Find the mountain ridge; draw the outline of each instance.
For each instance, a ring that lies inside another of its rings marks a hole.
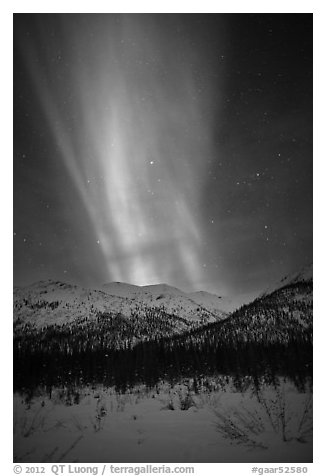
[[[91,289],[80,286],[53,280],[47,280],[34,283],[31,285],[19,288],[14,288],[14,321],[20,320],[25,323],[29,323],[37,327],[56,324],[60,325],[79,320],[87,319],[94,320],[102,313],[120,314],[129,319],[133,313],[145,314],[150,310],[160,309],[170,315],[174,315],[193,324],[205,322],[213,322],[226,317],[227,313],[215,307],[206,308],[200,303],[196,302],[186,293],[165,284],[141,287],[124,283],[110,283],[99,289]]]
[[[129,319],[135,313],[146,316],[150,311],[157,310],[179,318],[190,325],[198,325],[223,320],[233,312],[242,306],[254,301],[254,299],[245,301],[244,297],[232,298],[221,296],[203,291],[197,291],[188,293],[165,283],[142,286],[119,282],[113,282],[107,283],[95,289],[51,279],[35,282],[30,285],[22,287],[14,287],[14,322],[28,323],[37,327],[56,324],[60,325],[84,319],[96,320],[98,316],[107,313],[114,315],[121,315]],[[308,282],[312,280],[312,264],[296,272],[284,277],[279,281],[271,285],[259,296],[255,296],[256,299],[265,297],[279,289],[289,285],[301,282]],[[178,332],[187,329],[177,328]]]
[[[303,267],[299,270],[284,276],[277,282],[270,285],[260,296],[261,297],[265,296],[283,287],[288,285],[293,284],[300,282],[308,282],[313,280],[313,263],[310,264]]]

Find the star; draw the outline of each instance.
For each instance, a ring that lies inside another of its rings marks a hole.
[[[181,14],[172,22],[146,15],[124,17],[118,15],[82,16],[61,15],[59,23],[54,15],[42,15],[42,29],[28,15],[16,16],[15,45],[24,44],[28,30],[31,37],[26,47],[30,55],[18,54],[15,81],[16,96],[15,159],[15,280],[27,282],[35,276],[33,267],[26,267],[27,255],[32,257],[36,267],[44,264],[49,273],[60,275],[71,270],[79,281],[119,280],[135,284],[162,282],[198,290],[203,282],[236,294],[238,284],[258,289],[274,277],[266,264],[271,257],[277,264],[282,257],[294,266],[309,249],[307,239],[301,254],[298,244],[310,233],[309,207],[311,203],[310,162],[304,157],[310,157],[309,99],[311,66],[309,60],[309,23],[304,17],[282,17],[280,30],[278,17],[259,15],[226,19],[217,15],[206,21],[207,16],[199,16],[200,26]],[[225,23],[229,29],[227,42],[221,32]],[[215,256],[221,256],[220,269],[215,268]],[[289,239],[282,247],[281,230]],[[257,31],[268,44],[257,41]],[[296,170],[290,170],[295,158]],[[247,259],[255,253],[255,261]],[[249,36],[243,41],[243,31]]]

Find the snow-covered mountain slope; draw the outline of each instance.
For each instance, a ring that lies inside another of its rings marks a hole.
[[[313,266],[314,265],[310,264],[295,272],[289,275],[285,276],[279,281],[270,285],[260,296],[265,296],[277,290],[289,285],[302,282],[311,282],[313,279]]]
[[[187,296],[187,293],[184,292],[177,288],[171,286],[167,284],[164,283],[162,284],[143,286],[141,288],[143,292],[149,293],[156,297],[161,295],[176,296],[181,296],[179,295]]]
[[[311,264],[307,266],[306,266],[299,271],[292,274],[288,276],[283,277],[281,281],[282,285],[282,286],[290,284],[292,284],[300,282],[307,282],[312,280],[313,278],[313,265]]]
[[[115,296],[111,296],[100,290],[89,290],[76,285],[72,285],[56,281],[49,280],[36,283],[30,286],[14,289],[14,321],[19,319],[23,322],[29,322],[39,327],[54,324],[62,324],[86,318],[95,319],[97,314],[106,312],[119,313],[125,313],[130,312],[131,301]]]
[[[173,308],[173,305],[182,298],[189,303],[189,301],[196,303],[200,307],[204,308],[214,314],[222,312],[228,314],[244,304],[247,304],[257,297],[257,293],[242,294],[235,296],[222,296],[204,291],[199,291],[187,293],[177,288],[164,284],[144,286],[137,286],[119,282],[113,282],[103,285],[102,289],[106,292],[113,295],[121,297],[126,297],[130,299],[138,299],[141,297],[142,302],[151,303],[155,303],[155,301],[159,301],[163,304]]]
[[[246,371],[251,366],[255,367],[257,363],[269,365],[270,359],[286,374],[290,367],[295,369],[294,373],[298,371],[298,366],[302,365],[307,366],[302,371],[310,371],[312,352],[313,306],[313,283],[308,272],[295,274],[286,283],[269,293],[261,296],[250,303],[238,309],[222,321],[208,324],[172,340],[176,354],[188,346],[200,352],[204,362],[206,358],[202,355],[207,353],[207,360],[218,349],[224,348],[223,359],[229,352],[229,359],[239,359],[236,365]],[[259,345],[261,350],[257,354],[251,349],[249,353],[245,353],[245,348],[252,345],[256,351]],[[281,347],[274,347],[274,354],[272,359],[272,349],[274,345]]]
[[[220,302],[218,297],[211,294],[211,301],[206,300],[207,302],[200,297],[200,293],[187,293],[177,288],[164,284],[144,286],[136,286],[123,283],[112,282],[103,286],[103,290],[108,293],[119,297],[123,297],[151,308],[162,307],[170,314],[175,314],[180,317],[187,319],[196,320],[201,319],[200,316],[205,316],[206,322],[213,322],[217,319],[225,318],[228,311],[223,310],[225,306],[219,306]]]
[[[189,297],[199,304],[210,310],[216,309],[216,308],[228,314],[234,311],[241,306],[248,303],[253,301],[258,295],[255,293],[240,294],[236,296],[221,296],[203,291],[189,293]]]
[[[105,284],[102,286],[102,290],[106,293],[112,295],[122,297],[133,299],[139,294],[141,293],[141,287],[139,286],[134,285],[120,282],[112,282]]]
[[[226,313],[212,304],[207,307],[202,303],[193,299],[182,291],[164,284],[160,285],[141,287],[123,283],[111,283],[104,285],[102,289],[86,289],[80,286],[50,280],[36,283],[30,286],[14,289],[14,320],[24,323],[28,322],[38,327],[55,324],[59,325],[85,319],[96,320],[99,314],[108,313],[115,315],[119,314],[128,318],[136,313],[141,316],[146,314],[149,310],[158,309],[168,314],[173,315],[190,323],[214,322],[226,317]],[[175,329],[180,331],[186,329]]]
[[[51,280],[34,283],[28,287],[14,287],[14,321],[28,322],[38,327],[54,324],[59,325],[85,319],[96,320],[99,314],[108,313],[115,315],[119,314],[128,318],[137,313],[138,316],[144,315],[148,312],[156,309],[185,320],[190,323],[197,324],[222,320],[230,313],[242,305],[253,301],[255,296],[251,295],[232,297],[225,297],[202,291],[187,293],[174,287],[164,284],[141,286],[118,282],[112,282],[104,285],[99,289],[87,289],[79,286]],[[277,290],[296,283],[312,281],[312,265],[306,267],[299,271],[283,278],[278,282],[272,285],[262,293],[261,297],[267,296]],[[178,327],[179,331],[185,330],[179,321]]]

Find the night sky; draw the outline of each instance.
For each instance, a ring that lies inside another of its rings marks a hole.
[[[272,282],[312,262],[312,14],[14,14],[14,284],[23,285],[50,278],[95,287],[105,282],[120,281],[141,285],[164,282],[187,291],[200,289],[223,294],[245,293],[263,289]]]

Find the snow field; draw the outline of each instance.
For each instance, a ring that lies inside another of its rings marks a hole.
[[[300,393],[288,382],[284,382],[278,387],[266,386],[257,394],[252,387],[244,392],[235,391],[230,384],[222,389],[196,394],[188,391],[186,385],[176,385],[172,388],[165,383],[150,391],[141,386],[123,394],[116,393],[112,388],[82,388],[72,392],[56,389],[50,397],[39,395],[30,399],[15,393],[14,400],[14,462],[79,462],[83,463],[100,462],[199,462],[266,462],[303,463],[312,461],[312,396],[310,392]]]

